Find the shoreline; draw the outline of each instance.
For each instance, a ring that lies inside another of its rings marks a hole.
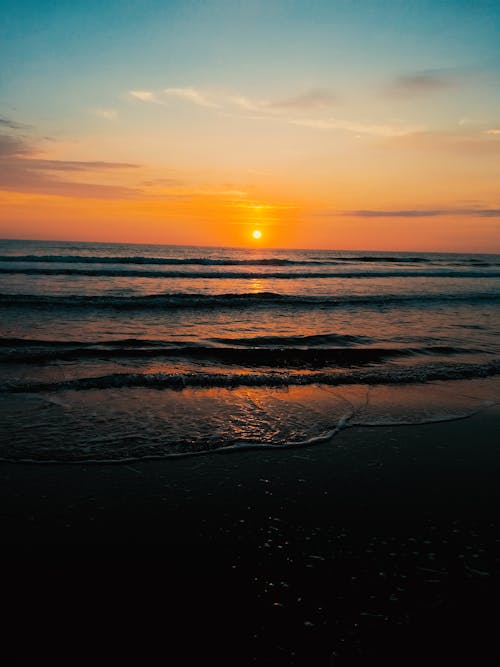
[[[119,459],[88,459],[76,460],[49,459],[45,460],[0,458],[0,465],[51,466],[79,466],[83,467],[104,466],[139,466],[143,464],[183,459],[210,457],[216,455],[229,455],[252,451],[274,452],[306,449],[327,444],[334,446],[333,440],[341,432],[353,429],[357,431],[376,429],[386,429],[428,426],[466,420],[493,408],[500,406],[500,401],[489,401],[465,414],[460,414],[426,419],[425,421],[391,422],[378,423],[374,422],[349,424],[349,419],[343,420],[333,429],[327,433],[312,437],[308,440],[281,444],[270,444],[246,441],[236,444],[196,451],[183,451],[171,453]]]
[[[491,458],[490,464],[497,465],[494,443],[500,426],[500,406],[496,404],[479,408],[472,414],[413,424],[407,423],[354,425],[339,429],[330,437],[314,442],[286,446],[246,445],[206,452],[180,453],[161,458],[114,461],[0,461],[1,494],[10,501],[2,505],[1,520],[18,518],[20,532],[26,527],[26,538],[37,523],[56,528],[54,509],[62,517],[85,522],[87,500],[107,502],[107,506],[101,505],[109,520],[120,513],[125,517],[132,501],[120,504],[113,492],[120,488],[139,494],[153,502],[165,498],[179,504],[200,501],[204,496],[222,501],[243,487],[254,492],[262,511],[276,494],[284,498],[309,487],[311,497],[318,495],[309,484],[321,482],[323,490],[353,504],[355,495],[367,492],[365,488],[356,488],[354,477],[361,477],[373,486],[408,478],[414,467],[413,482],[434,479],[439,465],[443,486],[460,481],[472,481],[466,469],[469,464],[477,467],[476,475],[489,477],[492,468],[474,457],[481,453]],[[36,512],[24,523],[24,512],[36,505]],[[400,500],[411,500],[409,489],[402,489]],[[259,493],[263,484],[274,490],[271,494]],[[63,531],[58,535],[64,543],[71,532]],[[412,492],[420,492],[415,484]],[[372,468],[375,474],[366,476]],[[480,453],[473,448],[481,446]],[[430,467],[422,469],[424,462]]]

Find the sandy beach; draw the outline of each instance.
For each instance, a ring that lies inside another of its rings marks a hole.
[[[498,450],[500,411],[494,406],[468,419],[415,426],[346,429],[329,442],[305,448],[249,451],[117,465],[3,464],[0,469],[2,501],[1,529],[4,557],[16,564],[30,562],[29,571],[39,573],[48,566],[52,576],[44,582],[33,574],[42,590],[54,592],[55,572],[64,574],[84,598],[89,594],[81,585],[81,566],[112,592],[113,623],[129,609],[136,620],[134,638],[151,631],[150,641],[138,649],[145,665],[164,640],[173,664],[260,664],[285,665],[420,664],[495,664],[500,656],[495,634],[500,552],[498,525],[500,456]],[[152,614],[152,600],[161,601],[161,614]]]

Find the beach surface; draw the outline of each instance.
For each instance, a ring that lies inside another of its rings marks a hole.
[[[500,504],[499,408],[494,405],[467,419],[411,426],[350,428],[338,433],[332,440],[307,447],[240,451],[126,464],[1,464],[0,473],[2,552],[16,572],[23,564],[24,582],[37,582],[38,600],[31,612],[49,595],[62,595],[70,609],[76,599],[86,602],[104,582],[113,614],[95,604],[92,619],[107,617],[107,624],[122,621],[124,630],[134,618],[134,633],[112,651],[139,652],[143,664],[157,664],[152,656],[160,649],[175,665],[222,664],[316,665],[387,664],[497,664],[500,656],[496,635],[500,542],[498,511]],[[61,618],[67,637],[76,632]],[[139,641],[147,629],[148,642]],[[81,582],[94,581],[88,590]]]

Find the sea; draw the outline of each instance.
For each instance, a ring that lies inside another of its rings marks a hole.
[[[335,436],[345,428],[405,427],[425,422],[465,418],[500,401],[500,255],[271,249],[2,240],[0,248],[0,455],[3,460],[25,462],[115,462],[228,452],[244,448],[335,446]]]

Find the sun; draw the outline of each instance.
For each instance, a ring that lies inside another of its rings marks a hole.
[[[252,234],[253,238],[257,240],[261,238],[262,236],[262,232],[259,230],[257,229],[252,232]]]

